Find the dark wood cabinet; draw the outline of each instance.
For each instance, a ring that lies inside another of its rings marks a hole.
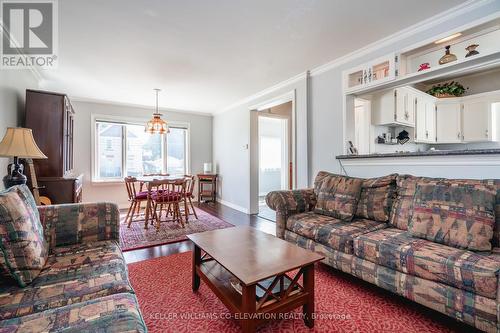
[[[64,94],[34,90],[26,90],[25,127],[32,129],[35,140],[40,148],[48,158],[44,160],[34,160],[34,165],[39,185],[41,194],[48,197],[54,204],[80,202],[82,191],[82,176],[75,176],[73,172],[74,166],[73,162],[74,118],[75,112],[68,97]]]

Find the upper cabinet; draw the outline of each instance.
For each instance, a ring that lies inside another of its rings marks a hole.
[[[353,91],[367,87],[372,86],[392,80],[394,80],[396,76],[396,55],[393,53],[386,56],[365,64],[356,67],[346,71],[344,75],[345,87],[347,91]]]
[[[421,93],[415,97],[415,142],[420,143],[436,143],[436,107],[434,98]]]
[[[452,101],[436,103],[436,131],[437,143],[458,143],[462,142],[461,117],[461,106],[460,102]]]
[[[409,87],[401,87],[383,92],[374,96],[372,110],[372,125],[387,125],[411,127],[415,127],[415,112],[419,97],[426,94]]]
[[[499,141],[500,137],[500,126],[499,103],[494,101],[496,99],[485,98],[487,99],[479,98],[476,99],[464,100],[462,106],[463,132],[463,140],[466,142],[476,142]]]

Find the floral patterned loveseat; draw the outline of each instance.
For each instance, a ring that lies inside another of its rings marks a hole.
[[[137,301],[127,276],[127,267],[118,244],[119,226],[119,212],[116,204],[104,203],[72,204],[36,207],[27,187],[23,186],[2,192],[0,196],[8,192],[17,191],[32,210],[31,214],[40,220],[43,231],[43,239],[48,251],[44,254],[45,260],[40,261],[17,254],[14,261],[11,257],[10,269],[13,262],[21,269],[41,263],[39,273],[22,287],[4,271],[0,273],[0,332],[77,332],[147,332]],[[6,254],[5,244],[13,241],[15,237],[22,236],[22,232],[5,231],[5,226],[9,224],[8,207],[4,204],[0,207],[1,249]],[[20,277],[25,279],[29,274]]]
[[[491,332],[499,331],[500,310],[499,303],[500,287],[498,277],[500,267],[500,180],[462,180],[429,178],[395,174],[373,179],[361,179],[321,172],[317,175],[313,189],[270,192],[266,199],[269,207],[276,211],[277,220],[276,229],[277,236],[290,242],[325,255],[324,263],[440,312],[484,331]]]

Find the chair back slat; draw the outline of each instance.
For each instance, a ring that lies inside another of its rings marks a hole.
[[[186,183],[186,190],[189,195],[193,196],[194,188],[195,188],[195,184],[196,180],[195,181],[195,176],[191,175],[185,175]]]

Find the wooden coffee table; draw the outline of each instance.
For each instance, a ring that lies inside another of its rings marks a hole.
[[[277,318],[279,313],[286,313],[298,307],[303,306],[304,323],[311,329],[314,325],[314,263],[323,260],[322,256],[250,227],[235,227],[187,235],[194,243],[192,274],[192,285],[193,291],[197,291],[200,285],[200,279],[204,281],[241,324],[244,332],[254,332],[257,326],[263,322]],[[261,285],[263,279],[274,278],[267,289]],[[264,296],[257,300],[256,291],[260,288],[265,291]],[[241,288],[241,295],[234,287],[234,282],[239,280]],[[285,288],[287,278],[289,287]],[[302,284],[298,281],[302,277]]]

